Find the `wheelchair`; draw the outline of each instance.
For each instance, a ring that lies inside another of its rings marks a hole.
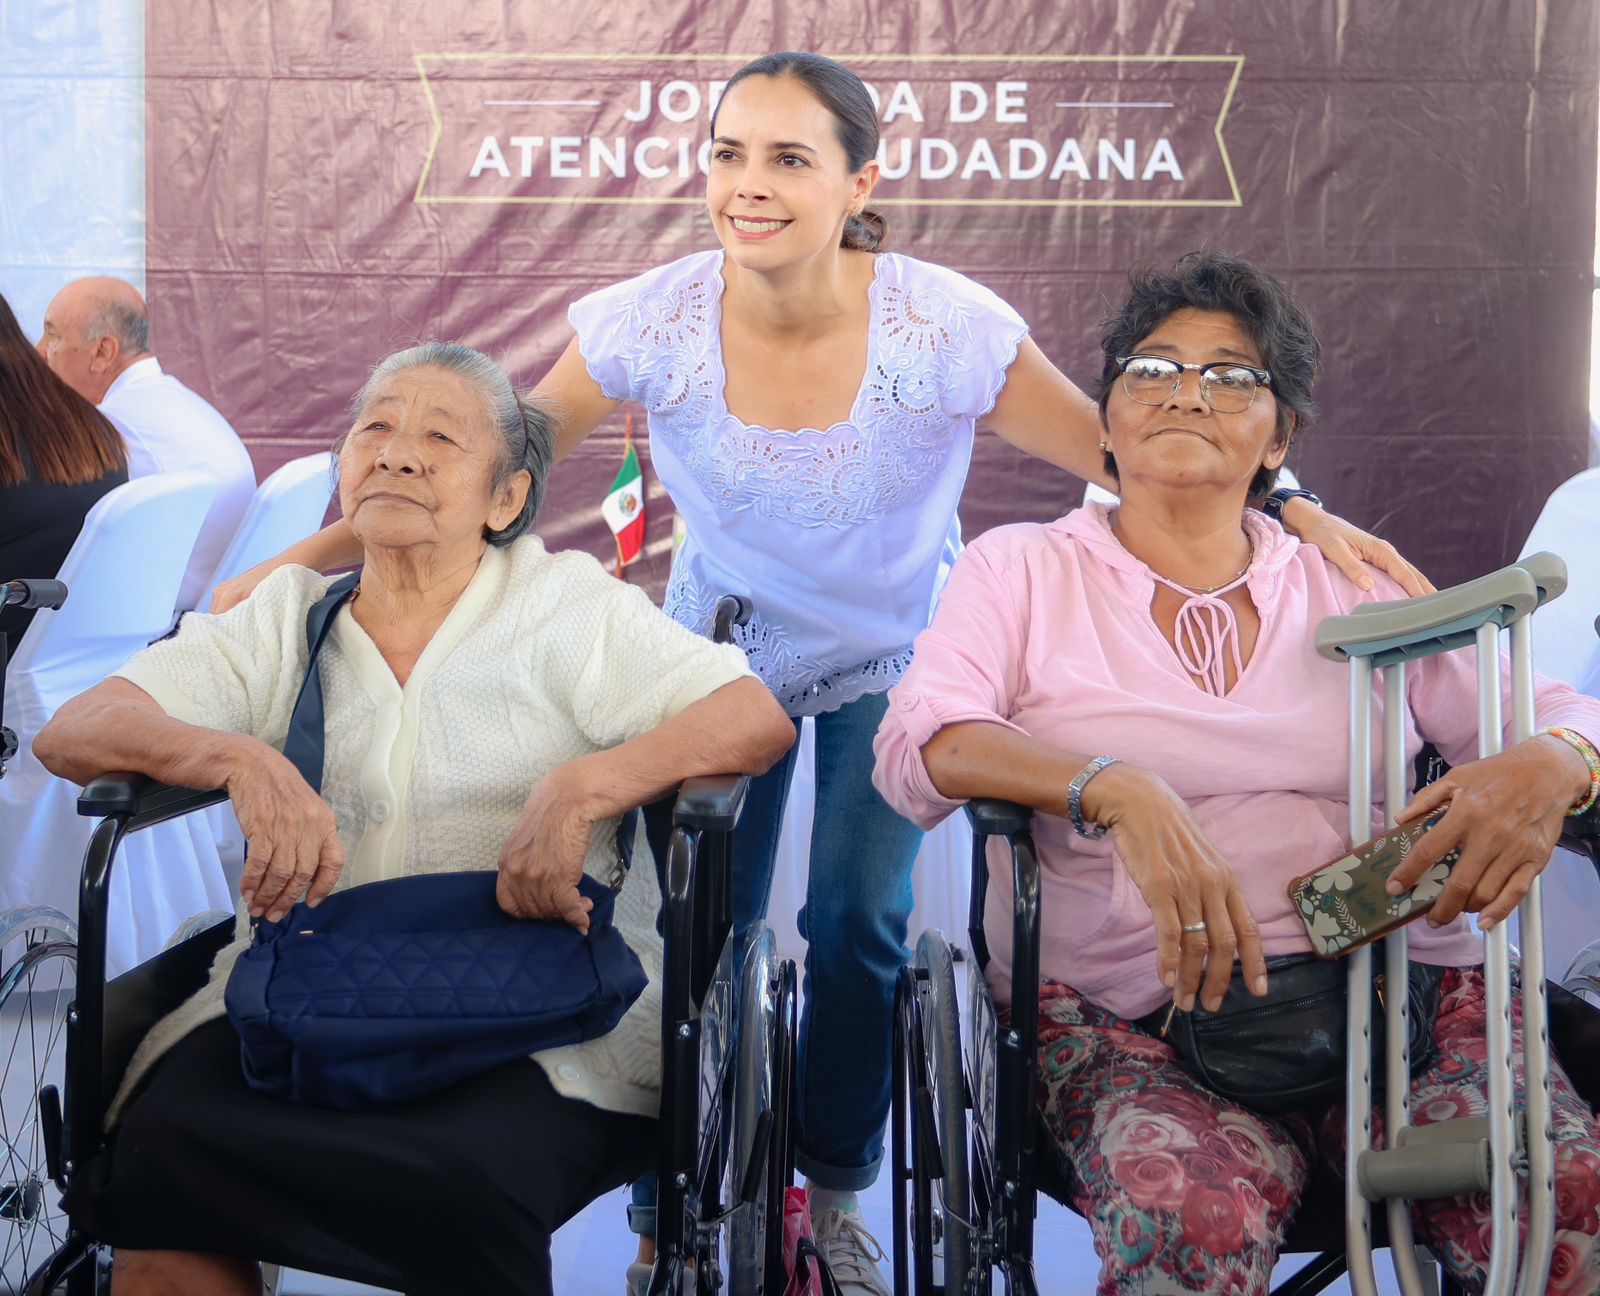
[[[691,1292],[711,1296],[725,1284],[737,1296],[777,1296],[788,1282],[782,1248],[783,1201],[796,1172],[791,1120],[797,1068],[798,982],[794,960],[778,958],[774,933],[765,921],[757,922],[739,945],[733,937],[731,836],[749,781],[740,778],[722,815],[685,814],[681,800],[668,819],[664,802],[644,810],[646,831],[658,861],[665,956],[662,1039],[662,1149],[657,1176],[657,1256],[647,1290],[653,1296]],[[753,609],[747,597],[726,595],[715,606],[711,637],[716,643],[732,642],[733,626],[747,624]]]
[[[892,1126],[895,1296],[988,1296],[998,1267],[1007,1293],[1035,1296],[1041,1289],[1032,1261],[1037,1192],[1068,1205],[1071,1185],[1034,1110],[1034,1066],[1038,1034],[1037,995],[1039,946],[1039,868],[1031,835],[1032,809],[1011,803],[984,799],[966,807],[974,832],[969,934],[973,965],[968,976],[965,1032],[961,1019],[955,953],[940,931],[925,931],[897,984]],[[1284,1244],[1283,1254],[1313,1253],[1316,1259],[1275,1289],[1274,1296],[1315,1296],[1345,1274],[1343,1188],[1324,1167],[1311,1180]],[[1002,1027],[982,974],[989,960],[983,922],[988,876],[987,844],[992,837],[1008,843],[1014,885],[1012,1011],[1010,1022]],[[1600,869],[1600,811],[1599,807],[1572,824],[1562,845],[1587,852]],[[1381,1214],[1374,1218],[1374,1247],[1388,1245]],[[1459,1290],[1446,1273],[1440,1275],[1443,1296]]]
[[[680,1296],[720,1290],[776,1293],[782,1287],[782,1202],[794,1168],[788,1137],[797,1023],[795,965],[777,958],[772,931],[759,923],[736,951],[731,938],[731,838],[749,784],[745,775],[690,778],[661,806],[671,816],[664,871],[663,1097],[659,1162],[658,1259],[650,1291]],[[52,1020],[53,1060],[65,1054],[63,1076],[37,1066],[37,1107],[22,1121],[5,1120],[8,1143],[14,1130],[33,1130],[30,1167],[0,1173],[0,1202],[30,1226],[28,1296],[92,1296],[104,1288],[111,1260],[104,1247],[48,1206],[104,1145],[104,1116],[138,1044],[155,1023],[206,983],[215,956],[234,936],[231,914],[109,983],[105,975],[109,883],[118,848],[127,834],[226,802],[226,792],[173,788],[138,775],[112,774],[89,783],[78,800],[79,813],[99,819],[84,860],[78,930],[58,915],[34,913],[24,959],[36,980],[70,1003]],[[748,606],[728,599],[718,610],[719,628],[748,614]],[[71,970],[45,984],[38,974],[45,968]]]
[[[968,932],[974,967],[968,972],[966,1029],[960,1019],[955,955],[942,932],[925,931],[897,982],[892,1124],[895,1296],[988,1296],[999,1268],[1007,1294],[1035,1296],[1041,1288],[1032,1257],[1038,1191],[1070,1207],[1070,1169],[1058,1154],[1035,1109],[1040,943],[1040,868],[1032,836],[1032,809],[1000,800],[973,800],[966,809],[974,830]],[[1274,1290],[1274,1296],[1312,1296],[1348,1273],[1345,1185],[1328,1167],[1319,1167],[1308,1185],[1281,1249],[1283,1254],[1314,1253],[1314,1260]],[[1011,1018],[1001,1024],[982,974],[990,961],[983,919],[989,871],[988,844],[995,837],[1007,843],[1013,887]],[[1570,1075],[1588,1072],[1600,1035],[1600,1017],[1578,1004],[1581,1022],[1573,1022],[1571,1002],[1564,1006],[1570,1059],[1585,1059],[1583,1068],[1566,1067]],[[1566,825],[1561,845],[1587,854],[1600,869],[1600,806]],[[1446,1272],[1418,1265],[1421,1288],[1451,1296],[1461,1290]],[[1370,1220],[1371,1248],[1391,1245],[1385,1211]],[[1420,782],[1439,776],[1441,761],[1423,778],[1427,748],[1418,762]],[[1550,1019],[1559,1052],[1561,1041],[1554,1012]],[[1394,1244],[1410,1248],[1409,1228]]]
[[[0,917],[0,1157],[0,1294],[20,1291],[31,1268],[65,1241],[68,1225],[52,1190],[45,1152],[45,1139],[34,1097],[43,1085],[60,1084],[64,1073],[66,1016],[76,980],[77,930],[71,919],[48,907],[34,906],[10,911]]]
[[[71,918],[47,906],[28,906],[0,913],[0,1158],[0,1292],[18,1292],[36,1258],[54,1249],[64,1240],[67,1224],[49,1188],[43,1135],[33,1097],[45,1083],[59,1083],[64,1064],[64,1028],[76,972],[77,929]],[[0,607],[57,609],[67,600],[67,587],[57,580],[21,580],[0,582]],[[17,735],[3,723],[3,687],[9,655],[8,636],[0,632],[0,778],[18,749]]]
[[[793,1163],[786,1144],[795,1034],[794,964],[775,958],[772,932],[762,924],[751,933],[737,978],[726,910],[728,838],[742,808],[746,779],[728,775],[687,780],[676,795],[669,853],[663,1030],[662,1217],[660,1282],[651,1289],[674,1294],[717,1291],[728,1272],[735,1291],[759,1291],[781,1267],[781,1201]],[[205,983],[215,956],[233,937],[231,916],[108,983],[105,979],[106,898],[117,847],[126,834],[224,802],[226,794],[168,787],[139,776],[113,775],[94,780],[80,796],[80,812],[99,818],[86,858],[81,892],[80,941],[51,915],[39,914],[20,966],[57,999],[72,995],[65,1013],[47,1019],[56,1055],[65,1050],[64,1088],[45,1072],[36,1110],[23,1122],[6,1121],[7,1135],[29,1128],[37,1162],[6,1187],[7,1219],[30,1225],[29,1257],[48,1252],[26,1283],[27,1296],[88,1296],[100,1290],[108,1259],[96,1241],[46,1209],[50,1185],[64,1191],[73,1174],[103,1147],[105,1114],[134,1050],[152,1025]],[[742,1033],[734,1030],[734,1007],[741,1010]],[[760,1275],[748,1284],[733,1276]]]

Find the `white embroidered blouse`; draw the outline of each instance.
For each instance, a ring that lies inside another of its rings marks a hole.
[[[998,295],[953,271],[890,252],[877,255],[870,293],[871,316],[866,371],[848,419],[825,429],[774,430],[743,423],[726,407],[720,332],[723,252],[686,257],[578,300],[568,313],[589,372],[609,399],[634,399],[647,410],[652,464],[686,524],[687,539],[675,561],[663,608],[696,632],[708,632],[716,599],[728,592],[748,595],[756,613],[737,636],[753,667],[791,716],[821,714],[894,685],[910,661],[911,643],[929,621],[941,565],[959,546],[958,505],[970,459],[975,422],[992,408],[1028,327]]]

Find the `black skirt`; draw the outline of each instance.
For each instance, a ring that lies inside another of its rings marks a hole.
[[[67,1205],[76,1222],[98,1240],[130,1249],[212,1252],[271,1262],[425,1296],[458,1296],[463,1292],[550,1294],[549,1235],[590,1201],[654,1166],[657,1121],[607,1111],[557,1094],[539,1065],[523,1059],[427,1097],[366,1114],[300,1107],[251,1091],[243,1081],[237,1035],[225,1018],[200,1026],[163,1057],[126,1110],[106,1149],[73,1179]]]

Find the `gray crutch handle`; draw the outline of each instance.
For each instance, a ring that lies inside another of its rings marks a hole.
[[[1541,602],[1538,578],[1524,566],[1514,565],[1428,596],[1391,602],[1367,604],[1346,615],[1325,618],[1316,629],[1315,642],[1318,653],[1329,660],[1342,661],[1364,656],[1377,668],[1472,645],[1479,627],[1492,623],[1504,627],[1534,609]]]

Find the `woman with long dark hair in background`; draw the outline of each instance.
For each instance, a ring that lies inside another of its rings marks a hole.
[[[125,444],[116,428],[98,409],[57,378],[26,337],[7,301],[0,295],[0,581],[55,576],[80,531],[86,513],[105,493],[128,480]],[[16,609],[0,612],[0,631],[15,646],[35,613]]]

